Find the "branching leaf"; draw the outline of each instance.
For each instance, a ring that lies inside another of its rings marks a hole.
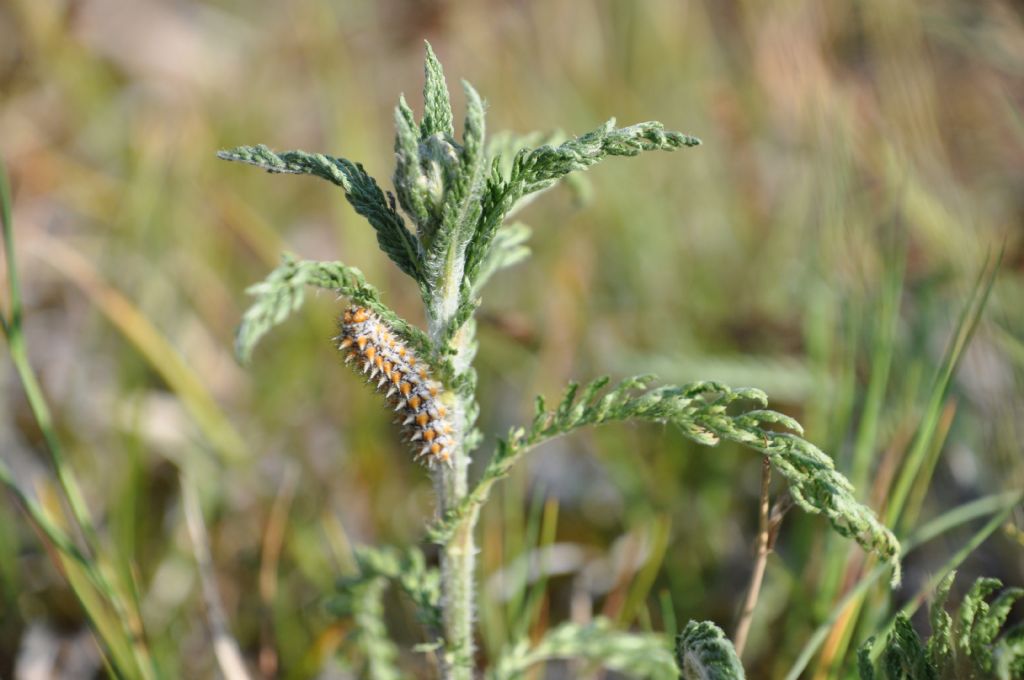
[[[677,638],[676,647],[676,660],[683,680],[744,680],[745,674],[742,665],[731,642],[720,628],[710,621],[697,622],[690,620]]]
[[[421,138],[425,139],[438,133],[449,138],[454,138],[453,117],[449,94],[445,80],[443,69],[430,44],[426,42],[425,81],[423,93],[424,99],[424,116],[421,125]]]
[[[291,151],[276,153],[264,144],[253,146],[244,146],[218,152],[217,156],[223,160],[250,164],[272,173],[295,174],[310,174],[331,182],[349,191],[351,183],[343,171],[338,159],[329,156],[301,151]]]
[[[421,620],[433,634],[440,635],[440,580],[436,569],[426,567],[422,553],[414,548],[403,553],[391,548],[360,547],[355,553],[360,573],[353,577],[340,580],[337,585],[339,593],[328,601],[327,608],[335,616],[353,619],[355,624],[355,641],[366,659],[366,676],[378,680],[397,680],[403,677],[396,665],[398,650],[386,631],[383,604],[383,595],[389,581],[397,583],[415,604]]]
[[[307,285],[336,291],[350,297],[371,295],[376,298],[376,292],[366,283],[362,274],[358,269],[336,262],[299,261],[289,254],[282,256],[282,264],[270,273],[265,280],[248,288],[246,292],[257,298],[244,314],[235,339],[236,356],[241,363],[248,363],[255,346],[270,329],[286,320],[288,316],[300,309],[305,299],[305,289]]]
[[[927,652],[932,666],[936,668],[946,668],[952,665],[953,656],[952,633],[952,618],[945,609],[946,602],[955,576],[955,572],[950,572],[939,585],[930,608],[929,617],[932,630],[932,635],[927,644]]]
[[[986,599],[1002,587],[1000,580],[986,578],[977,579],[965,597],[955,618],[944,609],[954,574],[950,574],[938,587],[930,616],[932,636],[924,645],[904,614],[898,614],[892,631],[886,638],[877,669],[872,666],[870,658],[874,640],[869,640],[860,650],[860,677],[864,680],[925,680],[980,679],[1019,680],[1024,677],[1024,627],[1018,626],[1006,631],[1002,630],[1013,604],[1024,596],[1024,588],[1006,588],[989,603]]]
[[[871,657],[871,650],[876,639],[872,636],[859,648],[857,653],[858,673],[861,680],[875,680],[874,666]]]
[[[962,656],[971,656],[975,654],[980,646],[990,642],[984,639],[979,635],[980,631],[976,625],[985,619],[988,612],[988,606],[984,599],[1000,588],[1002,582],[993,578],[979,578],[974,583],[961,604],[957,618],[954,639],[954,645],[958,654]]]
[[[518,152],[507,175],[501,171],[502,165],[499,158],[492,159],[491,172],[482,195],[482,207],[481,216],[471,240],[467,246],[465,272],[467,290],[475,290],[483,259],[487,256],[498,228],[523,197],[545,189],[572,172],[585,169],[609,156],[633,156],[648,150],[670,150],[699,145],[700,139],[678,132],[666,131],[661,123],[647,122],[617,129],[613,118],[603,126],[578,138],[566,141],[558,146],[544,145],[534,149],[523,149]]]
[[[931,666],[926,655],[925,648],[909,620],[904,614],[900,613],[896,617],[894,626],[881,660],[885,677],[892,678],[906,678],[914,680],[938,680],[935,670]]]
[[[443,145],[448,155],[437,153],[439,166],[443,172],[444,193],[440,211],[440,225],[424,244],[427,249],[426,266],[428,279],[435,288],[432,293],[435,300],[460,299],[466,248],[480,218],[483,208],[481,197],[487,169],[483,146],[485,131],[483,104],[479,96],[469,83],[463,81],[468,104],[463,147],[457,148],[447,142],[434,141]],[[445,288],[449,286],[454,288],[450,291]]]
[[[487,156],[490,161],[495,163],[501,177],[509,177],[512,172],[515,160],[521,152],[544,146],[556,146],[566,141],[567,136],[561,129],[544,133],[537,131],[524,134],[514,134],[507,131],[500,131],[490,137],[487,146]],[[531,203],[544,192],[539,191],[520,196],[503,217],[503,220],[507,220]],[[582,196],[586,194],[589,190],[582,175],[570,175],[566,178],[575,193]],[[573,183],[573,177],[581,178],[579,183]]]
[[[355,622],[356,631],[355,640],[365,659],[365,677],[375,680],[402,680],[405,676],[399,672],[396,662],[398,655],[398,648],[388,634],[384,619],[383,595],[387,584],[386,578],[375,578],[364,581],[352,589],[352,616]]]
[[[545,145],[530,151],[522,151],[516,157],[511,175],[511,181],[522,184],[523,195],[547,188],[553,183],[572,172],[586,169],[602,160],[607,156],[634,156],[644,151],[657,150],[671,151],[681,148],[700,145],[700,140],[695,137],[674,131],[666,131],[660,122],[645,122],[622,128],[615,128],[615,119],[610,119],[601,127],[580,137],[567,141],[556,147]]]
[[[475,282],[475,287],[469,294],[474,297],[479,294],[480,290],[496,272],[515,265],[528,258],[531,253],[530,248],[526,244],[531,235],[531,229],[526,225],[520,222],[515,222],[504,227],[497,232],[487,255],[481,263]]]
[[[327,262],[298,260],[287,254],[282,257],[282,264],[270,273],[265,280],[246,289],[256,300],[245,313],[236,335],[236,355],[243,364],[248,362],[255,346],[266,333],[300,308],[304,302],[307,285],[333,291],[371,309],[433,366],[441,369],[443,375],[451,372],[444,362],[434,357],[432,345],[424,333],[407,323],[381,302],[377,291],[367,283],[359,270],[339,262]]]
[[[404,551],[389,547],[360,546],[356,551],[356,558],[360,571],[358,576],[339,580],[337,586],[339,593],[328,602],[328,608],[337,616],[347,616],[351,614],[352,591],[359,588],[364,583],[378,579],[384,579],[396,583],[417,607],[417,616],[432,634],[441,635],[440,578],[438,569],[426,566],[424,554],[418,548],[410,548]]]
[[[419,148],[419,133],[412,110],[402,95],[395,111],[395,120],[396,134],[394,148],[396,156],[396,167],[393,177],[393,182],[400,205],[417,226],[417,232],[422,240],[422,228],[431,220],[428,181],[422,172]]]
[[[584,388],[581,398],[577,399],[578,385],[570,385],[555,410],[548,410],[543,399],[538,399],[536,414],[529,427],[513,429],[505,440],[498,440],[496,450],[479,481],[461,506],[434,528],[434,539],[443,541],[463,520],[474,516],[496,482],[505,477],[526,452],[543,442],[582,427],[629,420],[642,420],[676,425],[687,438],[712,447],[723,440],[741,444],[767,455],[775,468],[786,478],[793,500],[805,511],[826,516],[835,530],[843,536],[855,539],[862,547],[891,563],[896,582],[899,574],[899,543],[890,531],[880,523],[870,509],[858,502],[847,479],[836,471],[830,457],[796,434],[778,431],[765,426],[796,424],[786,416],[764,409],[768,401],[762,391],[751,389],[733,390],[722,384],[705,381],[682,386],[670,385],[648,389],[649,375],[626,379],[605,394],[601,392],[608,378],[600,378]],[[752,403],[756,408],[743,408]]]
[[[506,649],[503,655],[492,666],[486,676],[488,680],[514,680],[525,677],[526,671],[535,664],[558,659],[576,659],[588,661],[635,678],[651,678],[659,680],[674,680],[679,676],[663,636],[654,634],[617,631],[607,619],[598,619],[587,625],[571,623],[561,625],[548,631],[540,641],[532,645],[524,639]]]
[[[405,226],[404,222],[396,210],[393,197],[386,197],[374,179],[367,174],[362,166],[341,158],[298,151],[274,152],[264,145],[238,147],[232,150],[219,152],[218,156],[225,160],[247,163],[275,173],[310,174],[326,179],[343,188],[347,199],[356,211],[368,220],[377,233],[378,245],[400,269],[422,285],[425,281],[422,269],[422,256],[418,242]]]

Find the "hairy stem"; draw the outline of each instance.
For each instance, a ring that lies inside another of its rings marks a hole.
[[[441,659],[442,677],[446,680],[472,680],[474,648],[473,639],[475,546],[473,535],[475,521],[467,521],[460,526],[442,546],[441,563],[442,606],[445,649]],[[471,408],[471,397],[456,393],[451,419],[456,447],[450,466],[440,465],[434,475],[434,485],[438,500],[437,516],[439,520],[461,505],[468,493],[468,471],[470,460],[466,443],[469,426],[467,416]],[[430,310],[429,331],[433,342],[439,347],[458,308],[459,283],[463,268],[454,266],[452,257],[443,275],[445,280],[437,287],[442,293]],[[466,325],[452,339],[452,347],[455,351],[452,361],[457,375],[469,369],[473,351],[472,325]]]
[[[770,539],[771,531],[770,516],[770,498],[771,466],[769,457],[765,456],[763,460],[759,512],[759,528],[756,547],[756,560],[746,596],[734,638],[734,645],[737,656],[741,656],[745,647],[766,568],[767,558],[771,550]]]

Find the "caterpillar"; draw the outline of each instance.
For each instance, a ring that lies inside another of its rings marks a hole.
[[[439,401],[440,384],[430,379],[430,372],[376,314],[363,306],[353,305],[342,314],[340,321],[340,332],[336,339],[339,350],[345,353],[345,364],[352,364],[367,377],[367,381],[375,386],[400,416],[398,420],[409,443],[416,449],[415,459],[426,458],[428,464],[442,463],[450,465],[455,445],[446,407]]]

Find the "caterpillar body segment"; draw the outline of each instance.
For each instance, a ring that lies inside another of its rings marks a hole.
[[[338,349],[345,354],[345,361],[366,376],[368,382],[376,388],[399,415],[398,420],[407,441],[412,444],[416,459],[425,459],[430,466],[440,463],[450,465],[455,446],[447,410],[440,400],[441,385],[430,378],[430,372],[376,314],[364,307],[353,305],[341,315],[339,335],[335,339],[338,343]]]

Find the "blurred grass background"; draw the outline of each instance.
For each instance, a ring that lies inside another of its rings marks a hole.
[[[225,607],[246,657],[264,675],[345,677],[347,664],[333,655],[352,625],[328,616],[321,600],[353,566],[351,545],[419,543],[433,503],[425,470],[411,464],[377,399],[344,369],[330,343],[337,303],[324,295],[262,345],[250,370],[238,367],[231,355],[232,332],[247,303],[244,288],[267,274],[282,250],[359,266],[401,313],[421,321],[416,290],[376,249],[373,234],[332,186],[310,179],[272,176],[215,160],[217,149],[253,143],[331,153],[362,162],[383,185],[390,185],[393,107],[401,91],[419,108],[424,38],[432,41],[452,85],[466,77],[489,102],[489,130],[586,132],[614,114],[622,124],[654,119],[705,140],[699,149],[608,162],[591,172],[589,202],[563,189],[546,194],[519,217],[535,228],[534,259],[496,277],[481,308],[481,427],[493,434],[527,418],[534,393],[556,394],[567,380],[653,371],[668,382],[711,379],[764,388],[851,477],[863,498],[902,533],[971,499],[1024,486],[1024,12],[1013,2],[870,0],[856,3],[671,1],[428,2],[9,0],[0,6],[0,151],[11,175],[30,353],[108,548],[132,576],[154,655],[173,677],[205,677],[214,669],[177,480],[179,466],[197,472]],[[483,655],[494,654],[511,636],[596,612],[661,630],[693,618],[714,620],[731,632],[750,569],[760,467],[748,451],[700,449],[667,428],[620,426],[561,440],[537,452],[486,510],[480,535]],[[780,677],[864,566],[855,548],[829,536],[823,521],[791,513],[771,561],[745,660],[752,678]],[[0,676],[9,677],[28,649],[78,649],[85,668],[97,663],[80,606],[15,503],[0,503]],[[9,364],[0,364],[3,460],[43,498],[51,486],[39,433]],[[1006,248],[985,316],[938,408],[928,406],[944,353],[985,259]],[[1021,508],[962,564],[965,571],[1024,584]],[[884,616],[839,622],[806,677],[844,677],[845,657]],[[915,551],[894,602],[900,605],[971,537],[967,526]],[[889,518],[886,504],[923,418],[937,421],[906,509]],[[406,648],[423,640],[409,606],[396,596],[389,603],[389,625]],[[528,587],[530,558],[552,574]],[[424,659],[408,651],[403,662],[415,669]]]

